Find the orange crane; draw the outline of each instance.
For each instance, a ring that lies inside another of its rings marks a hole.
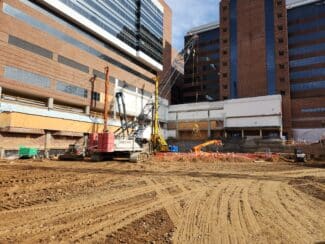
[[[206,142],[193,147],[192,150],[193,152],[198,153],[200,152],[202,148],[210,145],[222,146],[223,145],[221,140],[211,140]]]

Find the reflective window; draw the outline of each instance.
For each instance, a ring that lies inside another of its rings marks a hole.
[[[215,44],[208,45],[202,46],[200,46],[200,50],[201,52],[208,51],[213,51],[218,52],[219,50],[219,44],[217,43]]]
[[[203,32],[199,34],[199,42],[202,43],[200,42],[205,42],[213,40],[219,39],[219,28],[209,31]]]
[[[90,21],[94,23],[130,46],[136,48],[137,41],[136,38],[136,6],[133,1],[129,1],[125,0],[121,1],[81,1],[59,0],[69,7],[88,19]]]
[[[71,95],[79,96],[80,97],[87,98],[88,94],[88,91],[86,89],[73,85],[60,81],[57,81],[56,85],[56,89],[59,91],[67,93]]]
[[[307,108],[301,109],[301,112],[306,113],[318,113],[325,112],[325,107],[321,107],[317,108]]]
[[[158,62],[162,63],[163,53],[163,13],[153,4],[151,0],[140,0],[139,17],[139,49],[151,57]]]
[[[290,61],[290,67],[300,67],[302,66],[315,64],[324,63],[325,65],[325,56],[315,56],[317,57],[313,57],[301,59]]]
[[[53,36],[74,46],[99,58],[112,64],[145,80],[153,83],[152,79],[144,75],[139,72],[132,69],[129,66],[125,65],[118,61],[100,52],[93,48],[62,32],[61,32],[54,28],[44,23],[43,23],[36,19],[11,6],[5,3],[3,5],[3,12],[24,22],[36,28]]]
[[[294,48],[290,48],[289,50],[289,54],[291,55],[306,54],[319,51],[324,51],[325,49],[325,43],[321,43],[323,44],[316,44],[302,47]]]
[[[305,18],[310,17],[318,16],[325,12],[325,5],[320,3],[324,0],[320,0],[315,3],[291,9],[288,10],[288,17],[289,25],[291,21],[298,20],[302,18],[303,15]]]
[[[199,57],[200,61],[205,61],[210,62],[208,61],[219,59],[219,53],[217,52],[215,53],[213,53],[206,56],[201,56]]]
[[[303,42],[315,40],[322,39],[320,38],[325,38],[325,31],[318,31],[320,32],[316,32],[300,35],[294,36],[290,36],[289,34],[289,45],[298,43]]]
[[[237,38],[237,0],[232,0],[234,1],[230,1],[230,98],[236,98],[238,97],[237,88]]]
[[[268,94],[271,95],[276,93],[276,65],[275,58],[276,60],[275,53],[275,40],[274,19],[274,2],[269,0],[265,0],[265,27],[266,39],[266,60],[267,84]]]
[[[289,60],[292,56],[296,56],[294,60],[290,59],[290,68],[306,67],[304,71],[290,71],[290,77],[292,80],[297,79],[308,79],[311,81],[317,77],[324,76],[325,72],[323,68],[310,69],[308,65],[325,64],[325,57],[317,53],[325,51],[325,43],[320,41],[325,38],[325,31],[323,30],[325,26],[325,5],[316,2],[288,10],[288,20],[289,22],[288,26],[289,38],[288,37],[289,45],[302,44],[298,47],[289,47]],[[292,84],[293,91],[299,91],[321,88],[324,83],[317,81],[306,83]],[[307,29],[310,33],[299,33],[299,31],[306,31]],[[307,44],[313,42],[315,40],[314,44]],[[303,57],[308,55],[310,57]]]
[[[50,88],[50,79],[47,77],[41,75],[26,71],[21,69],[8,66],[5,66],[4,69],[4,76],[5,78],[14,80],[33,85],[40,87],[46,88]]]
[[[310,90],[319,89],[324,89],[325,87],[325,81],[315,81],[313,82],[299,83],[291,84],[291,91],[297,92],[298,91]]]
[[[60,0],[63,3],[103,29],[136,50],[140,49],[149,56],[162,64],[163,40],[163,13],[149,0],[133,1],[135,0],[93,1],[82,1]]]
[[[58,57],[58,62],[66,65],[75,69],[77,69],[83,72],[88,73],[89,73],[89,67],[85,65],[79,63],[75,61],[60,55]]]
[[[321,68],[317,69],[312,69],[304,71],[292,72],[291,71],[290,78],[293,79],[310,78],[317,76],[325,76],[325,70],[324,68]]]
[[[299,23],[296,25],[290,26],[288,30],[289,34],[299,31],[301,31],[313,29],[317,29],[323,27],[325,27],[325,18],[321,19],[319,19],[312,22],[303,23]]]
[[[50,51],[37,45],[31,43],[14,36],[10,35],[9,36],[8,43],[16,46],[25,50],[29,51],[47,58],[52,59],[53,57],[53,53]]]

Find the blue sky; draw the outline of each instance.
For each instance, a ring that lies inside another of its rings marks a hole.
[[[165,0],[172,10],[173,12],[173,47],[180,51],[183,48],[184,36],[187,31],[192,28],[200,25],[219,20],[219,0]]]

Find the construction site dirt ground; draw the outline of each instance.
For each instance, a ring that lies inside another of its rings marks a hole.
[[[31,161],[14,160],[0,162],[0,243],[16,243],[20,242],[31,243],[43,242],[116,243],[314,243],[325,241],[325,171],[324,164],[309,166],[279,162],[188,162],[184,161],[170,162],[159,160],[135,164],[119,161],[96,163],[83,162]]]

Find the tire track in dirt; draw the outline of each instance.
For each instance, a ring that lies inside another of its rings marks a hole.
[[[163,200],[158,198],[154,201],[147,204],[144,204],[137,208],[131,208],[124,209],[120,212],[114,213],[114,214],[109,221],[98,224],[92,228],[91,228],[85,233],[80,233],[75,236],[76,237],[70,241],[82,241],[87,237],[96,242],[102,242],[106,238],[108,234],[113,232],[120,228],[129,224],[135,220],[143,217],[149,213],[154,212],[171,204],[191,194],[192,193],[181,193],[180,195],[174,196],[165,197]]]
[[[53,237],[59,234],[63,236],[75,235],[81,227],[85,225],[88,226],[96,225],[97,226],[104,221],[108,222],[112,222],[112,219],[120,219],[121,214],[135,208],[136,210],[133,214],[138,213],[139,207],[143,207],[153,202],[152,201],[146,202],[142,202],[136,206],[132,205],[134,202],[129,203],[128,200],[133,195],[145,194],[149,191],[153,191],[157,189],[157,186],[147,186],[139,189],[135,189],[117,194],[110,194],[101,199],[94,197],[97,201],[82,205],[80,204],[72,204],[68,210],[62,207],[64,204],[55,208],[51,215],[47,214],[43,219],[32,219],[35,221],[31,223],[29,222],[14,229],[9,229],[9,232],[21,233],[20,237],[26,236],[27,240],[29,235],[33,236],[32,240],[36,241],[42,238],[43,233],[52,233]],[[82,221],[76,224],[78,220],[77,216],[80,216],[80,213],[90,217],[93,212],[97,213],[97,218],[94,218],[93,221]],[[166,206],[174,203],[175,199],[178,201],[182,199],[177,195],[169,199],[168,202],[166,197],[162,202],[158,203],[161,208],[163,202]],[[164,185],[158,186],[158,189],[165,190],[171,187],[174,183],[169,181]],[[105,219],[99,216],[109,216],[109,212],[116,212],[112,217]],[[55,223],[62,223],[71,222],[72,221],[73,223],[65,225],[64,228],[60,224],[59,226]],[[118,207],[114,209],[108,204],[113,204],[114,200]],[[130,205],[125,205],[121,204],[120,200],[125,200]],[[148,212],[148,208],[144,207],[142,213],[144,214]],[[40,227],[38,223],[45,223],[44,227]],[[36,231],[23,231],[26,229],[31,229]],[[154,204],[151,208],[157,209]],[[99,210],[101,209],[106,209],[106,212]],[[46,228],[46,226],[53,226],[50,228]],[[68,233],[68,235],[63,235],[63,233]],[[38,216],[42,216],[42,214],[37,214]],[[129,221],[133,221],[135,219],[130,219]],[[65,204],[69,204],[68,200]],[[47,221],[51,218],[51,222]],[[46,211],[45,208],[42,212]],[[132,213],[128,215],[132,216]],[[6,228],[8,231],[8,226]]]
[[[299,228],[304,234],[308,236],[312,235],[318,238],[324,237],[325,229],[325,216],[324,211],[320,211],[321,209],[325,210],[325,204],[317,199],[313,199],[313,204],[320,207],[318,210],[313,208],[306,208],[306,200],[301,202],[301,198],[293,198],[294,194],[292,193],[292,189],[289,185],[282,183],[276,193],[281,204],[292,217],[294,219],[299,223],[301,227]],[[303,211],[304,215],[301,214]]]
[[[197,162],[193,163],[181,163],[141,165],[129,164],[92,164],[91,166],[83,164],[56,164],[51,162],[49,166],[45,164],[39,168],[36,164],[32,170],[26,166],[18,165],[23,170],[9,170],[9,168],[18,169],[16,165],[7,166],[5,176],[0,181],[6,183],[0,184],[0,194],[9,194],[12,199],[20,199],[15,195],[20,194],[27,201],[17,201],[14,205],[14,209],[0,211],[0,243],[29,242],[84,242],[103,243],[110,234],[123,229],[131,223],[142,223],[143,217],[160,209],[167,209],[170,218],[176,226],[173,240],[176,243],[296,243],[320,241],[325,239],[325,202],[298,190],[286,183],[297,175],[317,175],[324,178],[325,172],[320,169],[298,168],[292,165],[254,164],[209,164]],[[0,205],[6,207],[10,200],[1,198]],[[61,190],[69,195],[61,197]],[[46,196],[51,198],[46,202]],[[49,190],[43,192],[44,187]],[[56,182],[55,177],[59,177]]]
[[[8,232],[16,231],[20,232],[22,230],[27,229],[29,229],[25,227],[35,227],[35,231],[38,229],[38,232],[42,232],[44,230],[42,228],[37,228],[39,222],[40,223],[46,222],[50,219],[55,220],[59,219],[64,220],[64,218],[69,219],[73,215],[79,215],[81,210],[85,211],[92,212],[95,206],[99,208],[104,208],[110,204],[117,203],[126,199],[134,197],[138,195],[142,195],[152,190],[151,186],[144,186],[146,187],[141,187],[122,192],[116,195],[109,191],[105,197],[106,198],[100,197],[96,198],[94,195],[95,201],[87,202],[82,201],[81,197],[80,202],[75,199],[72,199],[73,201],[71,205],[69,200],[64,203],[55,204],[51,207],[54,209],[47,214],[47,207],[39,209],[47,215],[37,214],[37,207],[36,209],[32,207],[27,209],[20,209],[4,212],[3,213],[8,219],[10,214],[19,215],[22,211],[26,217],[34,220],[34,224],[29,222],[22,225],[16,226],[15,230],[8,230]],[[29,211],[30,216],[26,215],[26,211]],[[40,218],[34,218],[35,215]],[[7,224],[6,229],[9,228]],[[1,226],[0,228],[0,235],[1,233]],[[106,193],[102,192],[101,195]],[[20,228],[21,230],[18,229],[16,228]]]
[[[214,187],[207,186],[195,195],[189,203],[188,203],[183,215],[181,218],[180,226],[175,233],[174,239],[175,243],[215,243],[229,238],[228,231],[224,224],[227,220],[228,202],[230,195],[234,192],[235,188],[230,182],[224,182]],[[219,231],[222,225],[223,230]],[[227,232],[227,233],[225,238],[224,233]],[[217,236],[215,233],[221,234]]]
[[[309,210],[297,208],[297,205],[302,204],[301,202],[293,203],[289,200],[285,192],[280,193],[280,196],[278,193],[289,187],[286,183],[280,182],[274,182],[268,181],[266,182],[260,182],[252,187],[250,194],[250,196],[255,196],[254,192],[258,192],[258,197],[254,197],[249,200],[253,207],[252,209],[261,227],[261,234],[257,237],[265,236],[268,242],[273,241],[280,240],[287,243],[304,243],[313,242],[318,239],[314,232],[318,228],[315,222],[306,220],[304,215],[301,214]],[[311,215],[315,218],[315,215]]]

